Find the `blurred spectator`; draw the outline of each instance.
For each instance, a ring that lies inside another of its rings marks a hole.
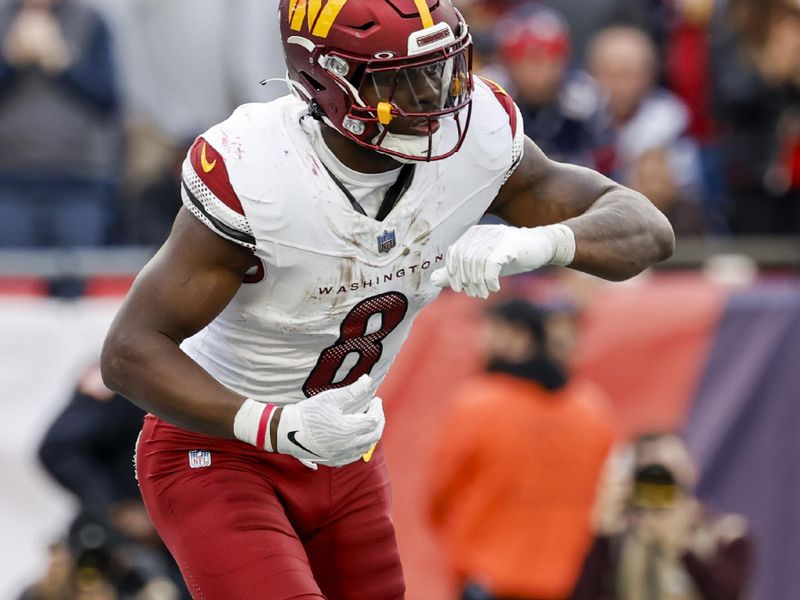
[[[589,3],[584,0],[460,0],[457,7],[465,14],[475,45],[475,67],[478,71],[496,58],[497,41],[505,35],[501,25],[498,29],[498,24],[505,15],[515,11],[538,6],[551,8],[564,16],[572,33],[573,50],[572,57],[573,66],[579,66],[582,62],[589,40],[599,31],[609,26],[622,24],[638,26],[649,30],[651,26],[660,23],[654,7],[659,7],[659,0],[593,0]]]
[[[583,70],[569,69],[570,37],[568,25],[560,14],[553,10],[541,6],[529,5],[511,12],[502,20],[497,28],[498,55],[508,75],[508,86],[521,111],[526,134],[532,139],[553,159],[582,165],[608,173],[613,164],[613,134],[603,95],[597,83]],[[499,82],[504,85],[503,75],[498,75]]]
[[[20,600],[73,600],[73,582],[72,575],[74,571],[74,560],[65,543],[55,543],[48,548],[48,561],[45,574],[40,581],[30,587],[20,596]]]
[[[183,587],[183,582],[174,563],[158,537],[141,500],[132,465],[135,444],[145,414],[121,396],[112,393],[103,385],[98,366],[93,366],[82,378],[72,399],[50,427],[39,449],[39,456],[47,471],[63,486],[76,495],[80,503],[80,513],[71,527],[69,548],[72,553],[77,572],[75,586],[85,581],[89,570],[94,574],[90,578],[101,588],[108,586],[129,594],[137,592],[153,580],[172,581],[173,597],[179,598],[178,586]]]
[[[148,0],[95,0],[109,16],[119,41],[128,142],[125,207],[129,242],[158,245],[165,239],[180,206],[179,176],[180,166],[190,145],[209,124],[223,121],[240,103],[268,101],[289,92],[287,86],[279,81],[260,86],[263,79],[284,76],[286,71],[278,32],[277,3],[260,0],[205,0],[201,5],[192,0],[171,0],[167,2]]]
[[[612,473],[606,482],[608,486],[601,494],[603,507],[598,516],[598,534],[586,559],[580,580],[571,600],[667,600],[737,600],[745,597],[753,569],[753,545],[744,519],[736,515],[714,515],[692,494],[697,478],[696,468],[681,437],[673,433],[645,435],[636,441],[627,474]]]
[[[713,55],[714,67],[714,103],[718,118],[724,127],[722,143],[726,187],[732,202],[731,222],[734,233],[753,234],[779,234],[800,233],[800,4],[795,0],[729,0],[716,32]]]
[[[714,126],[711,117],[711,74],[709,37],[715,0],[671,0],[672,10],[669,15],[670,25],[665,54],[665,77],[670,89],[684,101],[690,116],[687,132],[695,139],[704,142],[712,141]]]
[[[463,13],[469,25],[474,47],[473,52],[473,67],[475,72],[479,72],[496,60],[496,45],[499,37],[497,27],[498,21],[509,11],[521,5],[530,4],[530,1],[522,0],[460,0],[457,4],[457,8]]]
[[[613,26],[621,25],[634,26],[652,32],[660,27],[659,17],[660,1],[653,0],[541,0],[541,3],[559,11],[564,15],[571,29],[574,62],[578,64],[582,63],[591,39],[600,31]]]
[[[711,105],[713,81],[711,63],[711,23],[715,5],[715,0],[671,0],[667,21],[670,25],[665,42],[665,80],[668,86],[685,104],[689,112],[688,135],[698,142],[703,185],[703,210],[706,229],[710,233],[718,235],[730,234],[729,217],[729,204],[724,189],[717,125],[713,118]]]
[[[437,443],[430,479],[430,517],[443,539],[453,570],[463,588],[463,600],[538,599],[564,599],[572,588],[591,537],[590,516],[601,469],[615,437],[610,418],[593,388],[570,382],[565,362],[574,342],[574,320],[552,319],[541,309],[522,300],[512,300],[491,308],[484,339],[488,372],[468,382],[454,393],[456,402]]]
[[[105,23],[95,11],[74,0],[15,0],[4,4],[0,11],[0,144],[4,150],[0,155],[0,246],[94,246],[105,242],[114,211],[121,156],[120,129],[111,37]]]
[[[39,450],[40,459],[47,470],[58,482],[77,497],[83,509],[98,514],[109,514],[115,507],[131,501],[138,501],[140,497],[132,466],[134,446],[143,421],[144,413],[125,399],[110,392],[103,384],[98,367],[94,366],[84,374],[72,399],[51,425],[44,438]]]
[[[616,137],[616,161],[615,178],[649,197],[657,207],[668,216],[677,234],[696,234],[703,229],[701,201],[701,174],[697,144],[686,135],[689,124],[689,113],[683,102],[673,94],[657,85],[658,64],[655,46],[646,33],[632,27],[613,27],[602,32],[592,41],[588,56],[590,70],[607,93]]]
[[[208,124],[224,120],[236,106],[246,102],[267,101],[289,92],[281,82],[261,87],[260,82],[266,78],[283,76],[286,70],[280,43],[277,3],[260,0],[205,0],[201,5],[191,0],[171,0],[167,2],[148,0],[93,0],[108,14],[119,42],[126,115],[133,121],[153,128],[172,144],[182,145],[206,129]]]

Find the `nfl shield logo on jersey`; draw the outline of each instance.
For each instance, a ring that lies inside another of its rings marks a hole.
[[[391,231],[385,230],[382,235],[378,235],[377,239],[379,251],[381,253],[387,253],[396,246],[396,237],[394,229]]]
[[[211,454],[209,451],[201,450],[194,450],[189,452],[189,462],[190,468],[195,469],[210,467],[211,465]]]

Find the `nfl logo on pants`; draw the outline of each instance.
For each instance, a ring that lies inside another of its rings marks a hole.
[[[382,235],[378,235],[377,239],[379,251],[381,253],[387,253],[396,246],[396,237],[394,229],[391,231],[385,230]]]
[[[211,466],[211,452],[203,450],[193,450],[188,453],[189,457],[189,462],[190,468],[195,469],[209,467]]]

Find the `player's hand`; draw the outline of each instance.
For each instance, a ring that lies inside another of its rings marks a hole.
[[[315,463],[330,466],[342,466],[359,460],[380,440],[385,424],[382,400],[371,393],[373,380],[365,374],[354,383],[346,387],[326,391],[301,402],[283,407],[277,429],[277,452],[291,455],[312,468]]]
[[[440,287],[450,287],[457,292],[463,292],[472,297],[488,298],[489,294],[500,290],[500,277],[529,271],[551,264],[570,264],[574,258],[575,248],[574,234],[567,226],[559,224],[545,227],[521,228],[499,225],[476,225],[471,228],[449,248],[446,254],[446,267],[432,272],[431,282]]]

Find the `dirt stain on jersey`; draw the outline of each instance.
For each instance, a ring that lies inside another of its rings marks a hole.
[[[423,277],[424,271],[421,267],[423,261],[421,252],[414,252],[412,260],[417,264],[413,265],[416,267],[418,266],[421,268],[410,269],[413,289],[418,292],[421,287],[423,282]]]
[[[342,259],[339,271],[339,281],[343,283],[360,280],[362,277],[362,269],[358,261],[355,257],[346,257]],[[348,299],[348,294],[337,294],[334,296],[331,310],[335,309],[341,305],[347,303]]]
[[[309,153],[307,155],[309,159],[311,165],[311,169],[314,176],[319,176],[320,171],[321,169],[319,164],[316,158],[313,154]]]
[[[425,246],[431,237],[433,231],[428,227],[427,231],[420,236],[415,240],[415,244],[419,244],[420,245]]]
[[[356,259],[352,257],[347,257],[343,259],[340,270],[340,281],[352,281],[356,268]]]

